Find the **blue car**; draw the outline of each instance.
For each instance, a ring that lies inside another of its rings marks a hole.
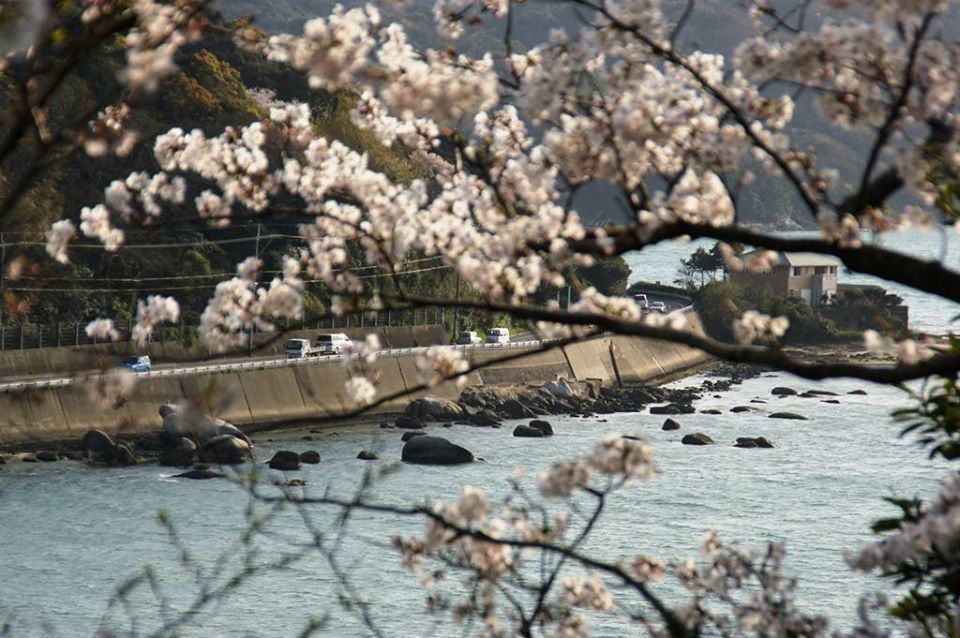
[[[119,367],[128,369],[137,373],[143,373],[151,371],[151,361],[149,355],[136,355],[127,358],[122,361]]]

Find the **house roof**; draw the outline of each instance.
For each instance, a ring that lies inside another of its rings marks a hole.
[[[772,264],[776,266],[806,267],[819,266],[839,266],[843,263],[836,257],[816,253],[800,252],[787,253],[780,250],[777,254],[777,260]],[[743,254],[742,258],[748,258],[759,252],[755,250]]]

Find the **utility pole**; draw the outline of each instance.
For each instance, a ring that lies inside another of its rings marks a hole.
[[[248,357],[252,357],[253,351],[253,346],[254,324],[252,320],[248,335]],[[261,224],[258,222],[257,229],[257,233],[255,243],[255,259],[259,260],[260,241],[261,231]],[[251,284],[251,291],[255,296],[256,292],[256,288],[257,280],[255,276],[254,280]]]
[[[2,326],[4,320],[5,300],[5,273],[6,267],[4,234],[0,231],[0,326]]]
[[[459,270],[456,270],[456,299],[454,323],[454,338],[457,339],[460,333],[460,305],[459,307],[461,296],[461,280]]]

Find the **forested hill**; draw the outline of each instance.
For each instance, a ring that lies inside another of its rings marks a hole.
[[[103,313],[120,320],[135,311],[137,299],[148,293],[176,294],[184,310],[184,321],[194,321],[207,302],[220,273],[231,273],[237,263],[253,252],[259,219],[223,230],[208,229],[191,211],[167,211],[177,222],[164,218],[142,230],[126,226],[128,246],[117,252],[71,250],[71,264],[61,265],[46,257],[42,247],[43,232],[61,217],[77,221],[82,207],[101,203],[105,186],[137,170],[155,174],[159,169],[152,154],[153,138],[173,127],[198,128],[217,136],[226,126],[246,124],[267,115],[258,94],[275,94],[276,98],[310,103],[318,130],[370,155],[371,165],[400,181],[423,174],[399,147],[389,149],[376,142],[372,135],[355,127],[348,119],[354,96],[311,90],[302,74],[237,49],[231,39],[211,29],[200,45],[187,46],[176,55],[179,72],[163,81],[158,91],[137,101],[127,128],[137,132],[141,142],[129,156],[92,159],[81,152],[56,154],[39,171],[14,208],[3,217],[0,232],[4,233],[6,265],[16,262],[25,274],[19,282],[7,281],[5,322],[24,320],[40,323],[89,319]],[[124,60],[118,47],[97,54],[64,83],[49,111],[54,130],[72,114],[94,112],[124,95],[116,77]],[[296,235],[295,223],[304,221],[270,214],[260,229],[263,235]],[[19,179],[25,163],[18,155],[0,167],[0,195]],[[281,238],[260,243],[267,269],[276,269],[288,243]],[[0,74],[0,108],[10,108],[13,88]],[[142,244],[187,244],[179,248],[160,249],[135,247]],[[234,239],[248,236],[249,242],[216,245],[208,240]],[[186,201],[191,203],[198,185],[192,184]],[[139,277],[155,283],[137,284]],[[106,292],[108,286],[121,292]],[[32,151],[24,147],[21,156]]]
[[[682,51],[696,48],[729,56],[740,41],[753,35],[753,30],[743,3],[730,0],[698,0],[679,38],[678,48]],[[859,167],[866,150],[865,138],[827,125],[824,118],[816,116],[810,96],[799,95],[793,123],[787,131],[801,149],[813,149],[822,163],[841,169],[841,179],[849,183],[860,178],[858,174],[844,174],[844,168]],[[758,179],[739,191],[740,221],[781,229],[812,227],[813,223],[794,192],[783,180],[763,180],[762,169],[757,169]],[[221,3],[220,9],[229,17],[254,16],[257,26],[270,32],[300,33],[305,20],[328,14],[338,3],[348,8],[351,4],[332,0],[231,0]],[[583,28],[583,17],[570,3],[535,1],[515,5],[515,26],[513,31],[519,50],[546,41],[551,30],[561,28],[572,32]],[[433,14],[434,0],[413,0],[402,9],[380,8],[385,21],[401,22],[417,46],[438,48],[446,45],[434,29]],[[475,56],[487,51],[503,53],[504,22],[488,16],[479,24],[468,29],[456,46]],[[602,186],[583,189],[576,202],[579,213],[589,222],[617,221],[622,211]],[[664,0],[663,5],[669,17],[676,19],[687,5],[686,0]],[[813,3],[807,22],[808,27],[814,27],[826,17],[822,11],[822,4]]]

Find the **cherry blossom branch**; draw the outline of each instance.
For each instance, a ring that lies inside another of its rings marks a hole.
[[[812,216],[816,218],[820,211],[820,204],[809,191],[804,181],[793,169],[784,157],[763,140],[752,128],[750,119],[738,108],[724,91],[709,81],[681,55],[652,39],[638,27],[624,22],[615,15],[603,4],[596,4],[590,0],[572,0],[577,4],[591,9],[608,20],[612,27],[630,34],[647,47],[653,54],[670,63],[685,70],[705,91],[724,106],[743,131],[746,136],[776,164],[796,189]]]
[[[634,577],[620,564],[606,562],[578,551],[575,547],[544,541],[494,537],[484,531],[462,525],[433,510],[428,506],[398,506],[368,502],[358,498],[348,500],[330,496],[315,497],[286,495],[282,497],[271,496],[258,492],[253,485],[252,492],[255,498],[268,503],[291,502],[298,506],[307,505],[329,506],[354,509],[402,517],[427,518],[460,537],[467,537],[481,542],[521,549],[535,549],[569,559],[584,566],[612,576],[639,594],[641,598],[653,607],[666,624],[670,636],[674,638],[685,638],[692,635],[686,625],[658,596],[653,593],[645,582]]]
[[[907,63],[903,72],[902,86],[898,96],[891,106],[886,119],[880,128],[870,151],[861,177],[859,189],[856,197],[857,207],[853,212],[858,213],[864,209],[865,201],[865,196],[868,190],[875,166],[883,150],[894,131],[895,126],[902,116],[909,94],[913,87],[915,65],[919,51],[925,35],[937,14],[930,10],[924,16],[920,25],[915,29],[913,41],[909,49]]]
[[[664,241],[686,237],[695,239],[706,238],[732,243],[740,243],[755,247],[787,252],[813,252],[837,257],[851,270],[909,286],[917,290],[960,302],[960,272],[947,268],[937,260],[925,260],[875,245],[846,246],[820,238],[796,238],[773,235],[756,231],[739,226],[711,226],[678,220],[662,224],[651,230],[632,225],[604,228],[604,237],[598,239],[594,233],[582,240],[570,240],[570,248],[580,253],[601,256],[627,253]]]

